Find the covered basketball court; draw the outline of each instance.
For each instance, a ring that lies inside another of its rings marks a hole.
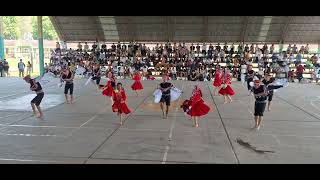
[[[153,93],[159,81],[142,81],[145,90],[137,96],[131,89],[132,80],[117,80],[123,83],[128,97],[127,103],[132,111],[125,119],[124,126],[117,125],[118,117],[111,110],[110,101],[92,84],[84,86],[86,79],[75,78],[75,104],[64,104],[63,90],[55,85],[45,88],[45,97],[42,105],[46,117],[42,120],[32,117],[29,103],[34,95],[24,81],[18,78],[0,78],[0,163],[75,163],[79,164],[102,163],[140,163],[163,164],[188,163],[226,163],[235,164],[258,163],[320,163],[320,142],[320,97],[318,92],[319,86],[314,84],[303,84],[293,83],[275,93],[271,112],[266,111],[261,129],[257,131],[250,128],[254,125],[253,114],[254,97],[249,96],[245,86],[240,82],[233,82],[232,86],[236,93],[231,104],[223,104],[223,96],[213,96],[212,82],[171,81],[174,85],[183,90],[181,98],[172,104],[168,119],[162,119],[162,114],[158,104],[153,103]],[[88,17],[56,16],[51,17],[61,39],[67,41],[104,41],[142,41],[165,42],[169,41],[194,42],[260,42],[277,43],[281,41],[285,43],[318,43],[320,39],[320,17],[222,17],[122,17],[112,16]],[[200,119],[200,128],[192,127],[193,123],[183,112],[180,106],[181,102],[191,96],[192,88],[197,84],[202,89],[204,101],[210,106],[212,111],[206,116]],[[255,147],[250,147],[238,141],[240,139]]]

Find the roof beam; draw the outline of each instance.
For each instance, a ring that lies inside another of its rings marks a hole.
[[[288,29],[290,23],[293,19],[293,16],[286,16],[285,19],[286,17],[285,23],[282,28],[280,38],[280,42],[284,43],[286,37],[286,33]]]
[[[57,16],[49,16],[49,18],[51,22],[54,27],[54,29],[55,29],[60,40],[65,41],[65,38],[64,33],[57,18],[55,17]]]
[[[207,42],[208,40],[208,33],[209,35],[208,30],[208,16],[203,16],[203,21],[202,32],[202,36],[201,41],[203,42]]]
[[[171,27],[170,16],[166,16],[166,31],[167,41],[170,42],[171,41],[171,37],[170,32],[171,32],[170,27],[171,29],[170,25]]]
[[[247,29],[249,17],[248,16],[244,16],[243,19],[242,28],[240,36],[240,41],[244,43],[247,35]]]
[[[105,39],[104,31],[100,22],[100,20],[98,16],[92,16],[93,23],[96,24],[97,27],[96,32],[97,38],[96,36],[97,41],[104,41]]]

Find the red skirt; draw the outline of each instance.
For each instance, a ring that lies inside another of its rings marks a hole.
[[[112,111],[115,112],[119,112],[121,115],[122,113],[129,114],[131,112],[126,103],[124,103],[114,102],[112,106]]]
[[[222,87],[219,91],[219,94],[224,95],[231,95],[231,96],[235,94],[235,93],[231,87],[232,86],[228,85],[227,86],[224,90]]]
[[[102,91],[102,94],[105,96],[112,97],[113,89],[111,85],[108,85],[106,89]]]
[[[213,86],[216,87],[220,87],[222,83],[222,80],[218,78],[215,78],[214,81]]]
[[[132,87],[131,85],[132,90],[142,90],[143,88],[142,83],[139,81],[135,81],[132,85]]]
[[[206,115],[210,111],[210,107],[209,106],[205,104],[203,100],[199,101],[191,107],[190,111],[187,113],[191,116],[197,116],[197,117]]]

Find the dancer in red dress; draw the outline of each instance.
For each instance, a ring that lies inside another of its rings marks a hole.
[[[111,97],[110,98],[112,102],[112,96],[115,86],[115,78],[112,72],[110,70],[107,75],[108,79],[109,78],[106,85],[102,88],[102,94],[105,96]]]
[[[235,94],[232,88],[231,87],[231,77],[232,79],[230,72],[231,71],[227,68],[225,68],[224,73],[222,75],[222,87],[219,91],[219,95],[220,94],[224,96],[224,104],[228,103],[227,102],[227,98],[229,99],[229,103],[233,102],[232,101],[232,100],[231,96]]]
[[[122,113],[127,114],[129,114],[131,112],[126,103],[126,95],[121,83],[117,83],[117,87],[116,90],[113,91],[113,100],[114,102],[112,106],[112,110],[113,112],[117,112],[118,117],[119,115],[120,121],[120,125],[122,125],[123,124],[122,119]]]
[[[215,96],[221,87],[222,83],[222,78],[221,80],[222,76],[222,71],[220,67],[221,66],[217,64],[215,72],[215,74],[213,86],[215,87],[214,92],[213,96],[214,95]]]
[[[192,97],[190,99],[189,104],[190,102],[189,111],[186,113],[188,114],[192,117],[193,117],[195,125],[193,126],[195,127],[199,127],[198,121],[198,117],[206,115],[210,111],[210,107],[207,105],[205,103],[202,98],[202,94],[201,89],[197,86],[196,85],[192,93]]]
[[[141,78],[139,74],[139,70],[138,72],[137,70],[133,77],[134,82],[135,81],[132,85],[131,87],[133,91],[134,90],[135,91],[137,96],[138,96],[138,92],[136,91],[144,89],[143,88],[141,81]]]

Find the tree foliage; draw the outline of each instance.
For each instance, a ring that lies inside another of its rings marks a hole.
[[[20,31],[18,23],[18,19],[17,16],[3,16],[3,30],[4,39],[6,39],[11,40],[20,38]]]
[[[4,38],[4,39],[13,40],[23,39],[27,36],[25,35],[31,32],[33,40],[38,38],[38,33],[37,16],[3,16]],[[46,40],[57,40],[58,38],[57,34],[48,16],[43,16],[43,23],[42,21],[43,29],[43,38]]]
[[[43,16],[42,24],[43,28],[43,39],[50,40],[57,40],[58,38],[57,34],[53,26],[49,17],[47,16]],[[33,38],[36,39],[38,38],[38,29],[37,20],[37,16],[33,16],[32,19],[32,28]]]

